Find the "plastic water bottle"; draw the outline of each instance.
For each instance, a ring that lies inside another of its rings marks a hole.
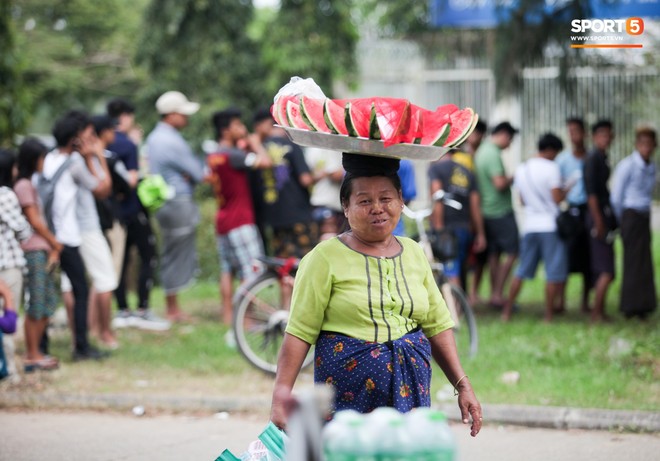
[[[385,407],[378,408],[368,415],[367,422],[369,428],[375,435],[377,443],[373,452],[375,461],[411,461],[416,458],[411,457],[413,449],[413,441],[405,425],[406,422],[402,414],[393,408]]]
[[[456,450],[456,444],[445,414],[440,411],[427,408],[417,408],[406,415],[406,426],[413,441],[414,451],[412,459],[423,461],[454,461]]]
[[[364,417],[359,413],[353,410],[345,410],[336,413],[333,420],[324,427],[322,435],[323,439],[324,452],[326,461],[373,461],[373,457],[370,454],[371,449]]]

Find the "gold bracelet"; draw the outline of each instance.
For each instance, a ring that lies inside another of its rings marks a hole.
[[[457,387],[462,380],[469,377],[466,375],[464,375],[455,383],[454,388],[454,396],[458,396],[459,393]]]

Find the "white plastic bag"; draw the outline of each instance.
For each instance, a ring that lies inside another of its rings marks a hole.
[[[322,90],[315,82],[312,78],[308,78],[304,79],[294,75],[287,84],[282,87],[274,97],[274,102],[277,102],[278,98],[282,96],[306,96],[315,99],[325,99],[326,97]]]

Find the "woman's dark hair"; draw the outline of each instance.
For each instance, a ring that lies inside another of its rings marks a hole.
[[[0,186],[3,186],[11,188],[13,185],[13,168],[16,160],[13,151],[6,149],[0,149]]]
[[[27,138],[19,147],[17,159],[18,175],[18,179],[30,179],[37,170],[37,166],[39,159],[45,156],[48,150],[47,147],[36,138]]]
[[[355,179],[363,177],[373,177],[380,176],[385,177],[390,180],[393,185],[399,194],[402,192],[401,180],[397,172],[380,175],[363,175],[350,173],[346,173],[340,187],[340,205],[344,208],[348,205],[352,191],[352,184]]]

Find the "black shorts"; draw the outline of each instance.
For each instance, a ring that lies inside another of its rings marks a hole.
[[[519,236],[517,224],[513,212],[498,218],[484,218],[484,223],[487,242],[487,250],[488,254],[498,253],[515,254],[519,253]]]

